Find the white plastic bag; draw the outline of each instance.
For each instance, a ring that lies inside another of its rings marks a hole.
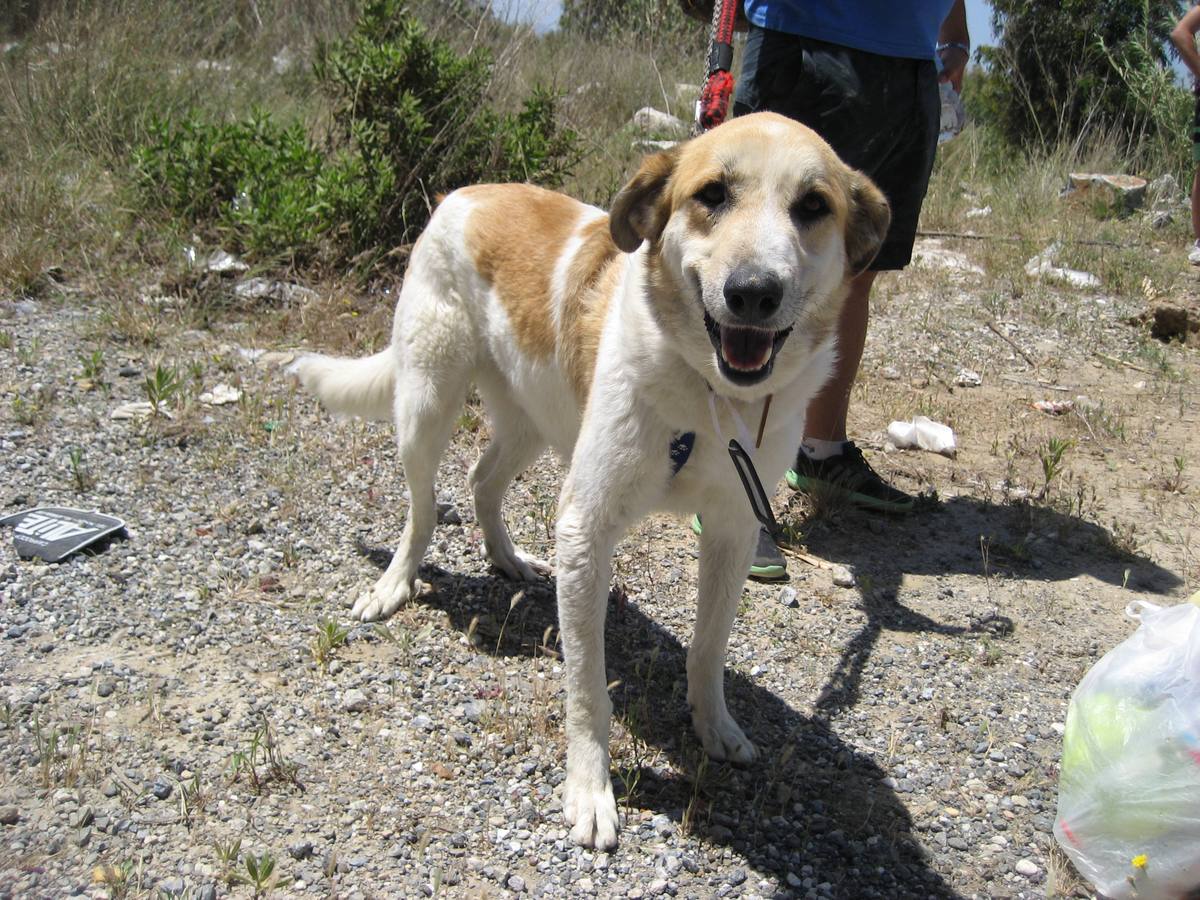
[[[887,436],[898,449],[918,448],[953,457],[956,452],[956,440],[951,427],[931,420],[927,417],[918,415],[910,422],[894,421],[888,425]]]
[[[1164,609],[1142,601],[1129,605],[1126,613],[1141,622],[1136,632],[1102,658],[1084,677],[1070,700],[1064,736],[1055,836],[1081,873],[1107,898],[1181,898],[1200,886],[1200,606],[1193,602]]]

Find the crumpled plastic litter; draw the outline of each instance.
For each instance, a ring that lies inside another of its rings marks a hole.
[[[1199,593],[1188,603],[1165,608],[1141,601],[1130,603],[1125,613],[1141,623],[1137,631],[1098,661],[1077,686],[1070,702],[1064,731],[1055,837],[1081,873],[1109,900],[1135,897],[1141,900],[1195,896],[1200,886],[1200,597]]]
[[[888,425],[887,434],[894,445],[899,449],[917,448],[953,457],[957,450],[955,435],[949,426],[936,422],[924,416],[915,416],[911,422],[894,421]]]
[[[961,132],[966,120],[966,113],[959,93],[948,83],[940,83],[939,87],[940,97],[940,122],[938,144],[944,143],[954,138]]]
[[[200,394],[198,398],[199,402],[206,405],[226,405],[240,401],[243,393],[240,389],[221,382],[211,389]]]
[[[1072,411],[1075,407],[1075,402],[1068,399],[1062,400],[1043,400],[1035,401],[1032,405],[1034,408],[1049,415],[1057,416],[1065,414]]]

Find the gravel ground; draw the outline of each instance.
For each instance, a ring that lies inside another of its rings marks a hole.
[[[0,513],[48,503],[98,509],[127,519],[128,535],[56,565],[18,559],[7,535],[0,540],[0,896],[251,896],[246,858],[275,865],[260,887],[272,896],[993,897],[1089,896],[1051,839],[1065,704],[1082,673],[1133,628],[1120,613],[1131,598],[1177,603],[1196,587],[1196,490],[1161,482],[1174,455],[1196,460],[1195,351],[1167,347],[1163,369],[1148,372],[1125,304],[1064,296],[1055,316],[1011,308],[996,337],[978,303],[981,277],[914,270],[894,280],[877,317],[854,412],[880,470],[912,490],[932,485],[940,496],[906,519],[880,518],[780,493],[777,512],[797,528],[810,561],[794,558],[788,585],[748,584],[727,663],[730,707],[764,754],[750,769],[706,762],[689,728],[683,678],[697,572],[687,523],[652,518],[621,544],[609,617],[608,653],[615,709],[613,774],[625,825],[613,855],[572,847],[560,816],[565,750],[552,582],[513,585],[484,565],[464,480],[487,431],[471,407],[441,470],[442,518],[424,572],[428,593],[380,627],[350,623],[346,604],[377,576],[400,532],[407,506],[388,427],[333,422],[289,384],[247,320],[231,314],[208,330],[186,330],[168,308],[144,307],[155,328],[133,341],[134,324],[71,295],[1,306]],[[513,486],[508,509],[515,537],[536,553],[548,554],[559,465],[547,457]],[[956,460],[891,450],[871,430],[918,410],[953,421],[963,449]],[[174,417],[113,420],[113,408],[146,398],[144,382],[161,360],[178,367],[184,385],[165,402]],[[1041,444],[1049,433],[1076,441],[1054,490],[1039,500]],[[1088,393],[1102,409],[1067,423],[1030,409],[1030,401]],[[197,398],[223,382],[243,391],[240,402],[210,407]],[[954,388],[960,367],[982,372],[981,388]],[[887,350],[895,345],[923,348],[899,363]],[[1043,358],[1036,372],[1013,346]]]

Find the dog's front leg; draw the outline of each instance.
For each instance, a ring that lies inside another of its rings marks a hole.
[[[609,770],[609,734],[612,706],[607,691],[604,634],[612,556],[618,531],[612,526],[602,527],[591,504],[578,502],[569,486],[562,500],[556,534],[558,612],[563,648],[567,695],[566,705],[567,775],[563,793],[564,818],[572,826],[570,836],[577,844],[607,850],[617,844],[618,818]]]
[[[687,656],[688,696],[695,730],[709,757],[743,763],[754,760],[757,750],[727,710],[723,679],[727,645],[738,603],[753,556],[758,530],[752,516],[735,514],[731,511],[747,504],[739,495],[725,508],[715,508],[702,517],[703,527],[700,539],[699,592],[694,637]]]

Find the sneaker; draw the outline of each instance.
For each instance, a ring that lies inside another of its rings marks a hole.
[[[1200,242],[1196,242],[1190,250],[1188,256],[1188,260],[1191,265],[1200,266]]]
[[[768,581],[787,579],[786,560],[766,528],[760,525],[758,535],[758,543],[748,576],[757,580]],[[699,515],[695,515],[691,523],[693,532],[699,535],[703,531]]]
[[[874,471],[853,442],[847,441],[841,454],[821,460],[812,460],[802,450],[798,451],[795,468],[786,472],[786,480],[793,489],[809,493],[825,492],[842,498],[859,507],[884,512],[907,513],[913,508],[914,498],[888,484]]]

